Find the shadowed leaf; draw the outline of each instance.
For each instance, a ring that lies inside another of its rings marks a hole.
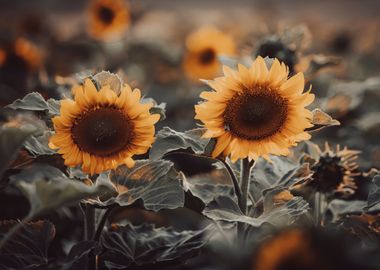
[[[115,193],[114,187],[108,179],[102,175],[98,177],[96,184],[89,186],[79,181],[70,179],[58,169],[47,165],[34,165],[18,174],[11,176],[11,183],[15,185],[28,199],[31,207],[29,216],[35,216],[58,208],[67,205],[72,205],[84,199],[91,197],[103,196]]]
[[[18,152],[22,146],[22,145],[33,133],[37,132],[37,128],[31,125],[28,125],[20,127],[16,127],[4,125],[0,128],[0,176],[10,164],[16,157]]]
[[[36,269],[40,266],[44,265],[48,263],[48,253],[47,255],[48,248],[55,235],[55,228],[53,224],[47,221],[39,221],[25,223],[22,228],[4,245],[0,252],[0,269]],[[2,221],[0,224],[0,238],[4,236],[8,232],[10,228],[19,224],[19,221]]]
[[[130,266],[137,266],[153,264],[161,262],[169,262],[179,258],[182,261],[197,254],[202,247],[206,244],[207,240],[204,235],[207,228],[195,231],[184,231],[178,232],[171,228],[155,228],[154,226],[145,224],[140,226],[134,226],[129,224],[123,227],[115,226],[107,233],[103,234],[101,240],[101,244],[105,251],[102,257],[108,269],[124,269]]]

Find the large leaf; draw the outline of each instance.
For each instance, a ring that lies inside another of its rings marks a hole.
[[[184,192],[181,186],[183,175],[175,170],[172,162],[163,160],[150,162],[149,160],[139,160],[133,168],[122,166],[111,172],[110,178],[118,190],[118,196],[104,202],[98,202],[92,199],[92,203],[102,205],[117,204],[121,206],[128,206],[138,201],[141,202],[146,209],[156,211],[163,209],[172,209],[184,206]]]
[[[71,249],[67,257],[54,263],[50,263],[46,269],[53,270],[80,270],[89,269],[90,258],[90,254],[96,252],[96,248],[98,247],[98,243],[95,241],[83,241],[74,245]]]
[[[86,198],[111,195],[115,193],[114,185],[103,175],[99,176],[95,184],[91,186],[85,184],[79,181],[70,179],[58,169],[47,165],[40,165],[38,164],[24,170],[19,174],[11,176],[11,183],[15,185],[27,198],[31,206],[29,216],[35,216],[58,208],[67,205],[72,205]]]
[[[27,125],[19,127],[9,126],[4,124],[0,129],[0,176],[4,172],[9,165],[16,157],[19,150],[24,142],[33,134],[37,132],[37,128],[31,125]]]
[[[31,136],[24,144],[25,147],[28,151],[30,153],[34,156],[47,155],[53,155],[57,152],[53,150],[48,146],[49,142],[49,137],[51,136],[51,132],[50,131],[46,131],[45,133],[39,136]]]
[[[150,159],[157,160],[164,156],[166,153],[180,149],[185,150],[189,148],[193,152],[197,154],[203,154],[207,146],[210,141],[209,139],[202,138],[203,132],[204,134],[204,129],[195,129],[184,132],[178,132],[169,128],[170,127],[165,127],[159,131],[156,137],[156,139],[150,151]]]
[[[35,222],[29,222],[23,225],[20,230],[9,239],[0,251],[0,269],[36,269],[40,266],[44,265],[48,263],[48,248],[55,235],[55,228],[53,224],[47,221],[39,221]],[[0,224],[0,239],[14,226],[21,225],[19,221],[2,221]]]
[[[358,214],[362,214],[363,210],[366,205],[365,201],[358,200],[354,200],[346,201],[348,200],[334,199],[336,200],[332,200],[328,206],[327,213],[329,214],[329,218],[331,222],[335,222],[347,215]]]
[[[106,269],[125,269],[131,266],[137,266],[155,264],[162,262],[169,262],[178,259],[185,262],[185,259],[195,255],[207,242],[204,234],[207,228],[195,231],[184,231],[178,232],[171,228],[155,228],[154,226],[145,224],[140,226],[134,226],[129,224],[123,227],[115,226],[109,232],[102,235],[101,244],[104,249],[104,253],[100,258],[105,261]]]
[[[16,110],[38,111],[42,111],[46,112],[51,116],[59,114],[59,109],[60,105],[59,102],[53,99],[49,99],[47,102],[40,93],[36,92],[33,92],[28,94],[23,98],[22,99],[18,99],[11,104],[6,106],[8,108]]]
[[[375,207],[375,206],[380,207],[380,174],[378,174],[373,178],[368,197],[367,209],[369,209]]]
[[[271,211],[266,211],[260,216],[256,218],[244,215],[241,211],[236,201],[230,197],[220,196],[214,200],[214,201],[207,205],[203,212],[203,214],[212,219],[218,221],[237,222],[241,222],[255,227],[259,227],[265,223],[269,223],[276,226],[290,225],[301,215],[307,212],[309,204],[300,197],[295,197],[281,206],[272,208]]]
[[[271,156],[272,163],[269,162],[263,159],[258,159],[250,177],[250,190],[253,197],[256,202],[262,197],[262,192],[266,189],[270,188],[281,180],[285,175],[290,173],[297,168],[298,164],[290,159],[285,157]]]

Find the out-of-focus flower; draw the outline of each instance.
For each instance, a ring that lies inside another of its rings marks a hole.
[[[99,40],[108,41],[112,40],[119,39],[125,34],[128,29],[130,25],[130,11],[128,5],[122,0],[93,0],[90,4],[88,10],[88,19],[89,17],[88,30],[89,34],[94,38]]]
[[[41,50],[35,45],[29,41],[23,38],[18,38],[15,43],[14,48],[14,53],[19,57],[23,59],[31,70],[35,70],[42,66],[42,60],[43,59]]]
[[[186,47],[187,51],[183,62],[183,66],[187,77],[197,82],[200,79],[211,79],[215,77],[221,69],[221,65],[218,59],[218,55],[224,55],[231,56],[235,54],[236,47],[234,41],[231,36],[212,27],[204,27],[190,34],[186,40]]]
[[[362,257],[364,253],[359,255],[352,239],[345,235],[341,234],[337,235],[334,231],[324,230],[303,229],[295,228],[282,231],[260,244],[254,253],[249,270],[256,270],[304,269],[313,270],[318,270],[322,269],[327,270],[356,269],[354,270],[365,269],[376,269],[371,260],[365,261],[367,258]]]
[[[134,164],[133,155],[145,153],[153,143],[155,130],[154,124],[160,119],[158,114],[150,114],[149,110],[154,105],[150,103],[140,104],[141,94],[139,89],[132,90],[126,83],[120,93],[116,94],[108,85],[104,86],[98,91],[90,79],[86,79],[83,85],[76,86],[74,90],[74,100],[68,99],[61,101],[61,115],[53,118],[55,133],[50,140],[50,148],[59,148],[58,152],[63,155],[66,165],[71,167],[82,165],[83,171],[93,174],[116,168],[120,165],[125,164],[131,168]]]
[[[207,101],[195,106],[196,118],[202,121],[207,129],[203,137],[218,139],[216,145],[211,156],[216,157],[222,154],[226,156],[230,155],[233,162],[239,159],[245,158],[256,159],[261,156],[268,159],[268,154],[281,155],[288,155],[290,147],[300,141],[310,139],[310,135],[304,130],[311,127],[312,112],[305,108],[314,100],[314,95],[310,93],[310,89],[305,93],[303,93],[305,85],[303,73],[299,73],[288,79],[288,68],[275,58],[269,71],[265,61],[262,57],[258,57],[249,68],[239,64],[236,71],[224,66],[224,76],[208,82],[215,91],[211,92],[202,92],[201,97]]]
[[[21,37],[16,39],[13,45],[9,51],[1,49],[0,52],[0,67],[6,68],[11,66],[16,67],[22,68],[21,67],[28,69],[30,71],[35,71],[39,69],[42,65],[43,61],[43,54],[40,48],[27,39]]]

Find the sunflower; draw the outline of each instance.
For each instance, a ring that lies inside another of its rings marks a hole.
[[[259,42],[256,49],[255,56],[267,57],[272,58],[276,58],[285,63],[289,68],[290,73],[293,73],[296,65],[298,62],[296,51],[282,41],[280,37],[276,36],[270,36],[265,38]]]
[[[336,193],[346,195],[352,195],[355,191],[356,185],[353,177],[359,174],[355,172],[358,168],[357,159],[359,151],[350,150],[345,146],[342,150],[338,144],[334,150],[326,142],[324,152],[318,146],[317,150],[319,153],[319,160],[311,168],[314,172],[312,178],[314,179],[310,183],[317,191],[325,193]]]
[[[31,42],[23,38],[19,38],[15,41],[14,48],[14,52],[19,58],[24,60],[31,71],[32,70],[36,70],[40,68],[38,67],[41,67],[43,58],[41,50],[35,45]]]
[[[100,40],[108,40],[118,38],[128,30],[130,22],[130,13],[129,8],[123,0],[93,0],[90,5],[88,9],[89,24],[88,27],[89,34],[94,38]]]
[[[204,27],[192,33],[187,37],[186,42],[187,53],[186,54],[183,61],[183,66],[185,73],[189,79],[196,81],[200,79],[211,79],[215,77],[221,69],[221,65],[218,59],[218,55],[234,55],[236,50],[234,41],[229,35],[218,30],[212,27]]]
[[[239,63],[237,72],[225,66],[223,68],[224,76],[206,83],[216,91],[211,92],[207,91],[201,93],[201,97],[207,101],[195,106],[196,118],[202,121],[206,129],[203,138],[216,138],[217,142],[212,154],[214,158],[220,155],[231,156],[232,163],[242,158],[256,159],[260,156],[269,159],[269,154],[280,155],[289,155],[289,147],[296,145],[300,140],[308,140],[311,136],[304,130],[312,126],[311,121],[312,113],[304,107],[308,105],[314,100],[314,95],[310,93],[310,89],[306,93],[302,93],[304,89],[304,77],[301,72],[288,79],[288,68],[275,58],[269,71],[263,58],[258,56],[249,69]]]
[[[50,140],[50,147],[55,149],[59,148],[58,153],[62,154],[66,165],[71,167],[82,165],[83,171],[92,174],[99,173],[103,171],[113,169],[122,164],[132,167],[134,164],[133,155],[145,153],[153,143],[155,130],[154,125],[159,119],[159,114],[150,114],[149,110],[153,105],[149,103],[140,104],[141,92],[137,89],[132,90],[126,83],[118,96],[109,86],[104,86],[98,91],[90,79],[86,79],[83,85],[76,86],[74,92],[74,100],[68,99],[61,101],[60,115],[53,118],[55,133]]]

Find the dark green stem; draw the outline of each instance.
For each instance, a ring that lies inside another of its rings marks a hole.
[[[228,172],[230,177],[233,184],[235,193],[238,199],[238,203],[241,210],[243,211],[242,193],[240,188],[239,183],[236,176],[231,167],[223,158],[219,159],[224,165]]]
[[[248,197],[249,193],[250,179],[251,171],[255,164],[255,162],[253,161],[249,161],[248,158],[244,158],[246,159],[241,160],[241,172],[240,183],[242,194],[242,199],[241,206],[242,212],[246,215],[248,211]]]
[[[113,205],[109,207],[103,215],[102,218],[99,223],[96,231],[94,237],[94,241],[98,241],[100,237],[106,222],[112,211],[115,207],[117,205]]]

